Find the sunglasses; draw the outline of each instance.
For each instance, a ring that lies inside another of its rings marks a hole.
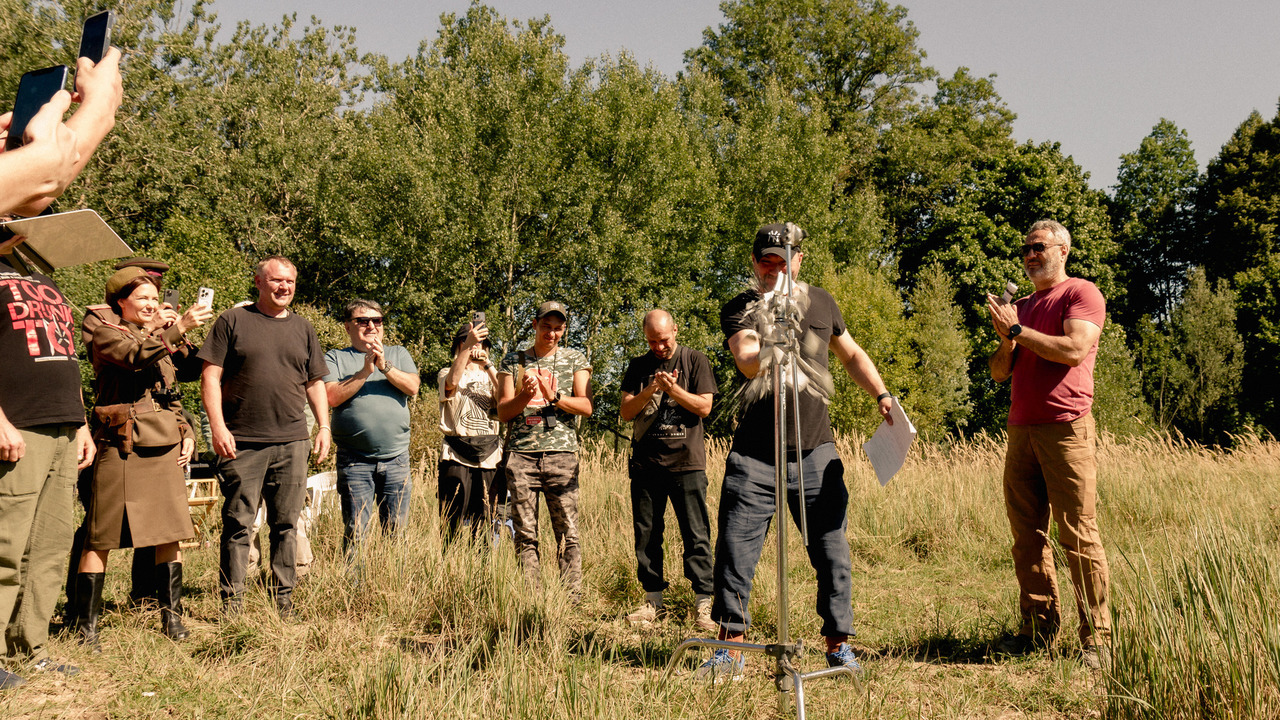
[[[361,327],[366,327],[371,325],[375,327],[380,327],[383,323],[383,317],[357,317],[352,319],[352,321]]]
[[[1015,258],[1024,258],[1029,250],[1037,254],[1043,253],[1047,248],[1060,246],[1062,243],[1046,244],[1042,242],[1037,242],[1033,243],[1020,245],[1011,252]]]

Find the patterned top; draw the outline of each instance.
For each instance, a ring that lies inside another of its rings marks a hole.
[[[520,414],[508,422],[507,450],[525,452],[578,451],[577,416],[549,405],[551,398],[543,397],[540,390]],[[533,373],[549,378],[552,391],[567,396],[573,396],[573,377],[576,371],[593,369],[584,354],[574,349],[559,347],[549,355],[538,358],[532,348],[507,354],[499,366],[499,375],[511,375],[518,393],[525,373]],[[547,421],[554,417],[554,423]]]
[[[446,378],[452,367],[446,366],[438,372],[438,395],[440,403],[440,431],[444,436],[473,437],[494,436],[500,433],[500,424],[496,419],[496,390],[492,385],[488,374],[482,369],[469,366],[465,368],[459,383],[452,396],[446,397]],[[485,469],[495,469],[501,459],[501,446],[496,446],[493,452],[479,463],[479,467]],[[471,466],[476,466],[453,452],[448,443],[443,442],[441,459]]]

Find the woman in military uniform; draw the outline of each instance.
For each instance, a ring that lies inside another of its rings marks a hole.
[[[79,561],[76,598],[78,630],[84,643],[96,645],[105,569],[110,549],[154,546],[156,553],[155,591],[161,612],[163,634],[178,641],[189,634],[181,621],[182,568],[179,540],[195,536],[188,509],[183,468],[195,450],[194,435],[182,412],[175,384],[175,355],[185,362],[196,362],[183,338],[188,331],[205,323],[212,316],[209,308],[196,304],[166,328],[161,313],[157,280],[140,267],[126,267],[108,278],[105,298],[120,319],[118,323],[104,323],[95,329],[89,357],[95,370],[97,396],[91,423],[98,449],[94,467],[92,500],[87,512],[88,539]]]

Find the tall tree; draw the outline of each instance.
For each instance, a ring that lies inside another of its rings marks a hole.
[[[1193,260],[1195,194],[1199,183],[1199,172],[1187,133],[1168,120],[1162,119],[1135,151],[1121,156],[1117,180],[1111,206],[1112,222],[1119,248],[1118,267],[1125,292],[1122,303],[1116,303],[1114,313],[1122,323],[1132,324],[1144,315],[1151,315],[1160,322],[1167,322],[1182,291],[1187,272]]]
[[[1256,112],[1243,122],[1215,159],[1209,163],[1201,193],[1197,201],[1201,239],[1200,258],[1210,282],[1223,279],[1233,282],[1237,295],[1240,327],[1244,329],[1244,357],[1243,386],[1251,390],[1241,397],[1241,408],[1272,432],[1280,432],[1280,394],[1271,389],[1280,373],[1280,244],[1280,112],[1268,123]]]

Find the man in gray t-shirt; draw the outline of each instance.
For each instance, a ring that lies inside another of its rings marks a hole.
[[[344,549],[351,560],[368,529],[375,505],[384,531],[393,534],[408,516],[411,485],[409,455],[410,425],[408,399],[416,395],[421,381],[414,361],[402,346],[383,346],[384,322],[382,307],[372,300],[357,299],[348,303],[344,311],[344,327],[352,344],[347,348],[329,350],[324,357],[329,370],[324,382],[329,403],[333,410],[333,436],[337,449],[337,490],[341,499],[344,524]]]

